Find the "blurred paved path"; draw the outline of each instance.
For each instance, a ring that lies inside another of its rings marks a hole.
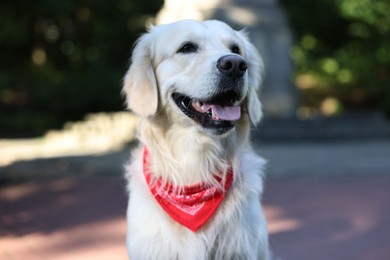
[[[254,142],[256,151],[269,161],[267,172],[267,176],[284,175],[308,175],[312,176],[321,175],[334,175],[336,176],[348,174],[355,175],[390,174],[390,139],[379,139],[377,140],[365,140],[361,141],[353,140],[346,141],[338,140],[328,141],[306,142],[301,143],[293,142],[262,143],[258,141]]]
[[[299,144],[295,143],[261,144],[256,146],[270,162],[263,201],[269,225],[271,245],[276,259],[296,260],[342,260],[346,259],[369,260],[390,260],[390,159],[390,141],[367,141],[367,142],[331,143],[313,143]],[[126,252],[124,244],[126,229],[125,215],[126,203],[125,183],[121,177],[121,166],[129,151],[106,155],[77,158],[66,158],[17,163],[6,168],[0,169],[0,173],[7,177],[12,182],[3,182],[0,187],[0,260],[31,259],[73,259],[126,259]],[[10,176],[19,176],[24,178],[24,182],[14,183]],[[83,176],[75,179],[75,175]],[[61,172],[56,179],[57,172]]]

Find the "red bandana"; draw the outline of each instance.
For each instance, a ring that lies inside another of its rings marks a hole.
[[[231,185],[233,178],[233,172],[231,167],[229,168],[226,176],[226,180],[224,184],[224,192],[216,186],[207,186],[202,183],[191,186],[186,186],[182,188],[171,185],[172,184],[162,185],[161,178],[155,181],[153,176],[149,172],[147,168],[147,163],[148,151],[145,146],[144,152],[143,167],[144,175],[150,190],[154,197],[164,210],[177,222],[195,232],[204,225],[215,212],[222,201],[225,193]],[[222,179],[215,176],[221,185],[222,183]]]

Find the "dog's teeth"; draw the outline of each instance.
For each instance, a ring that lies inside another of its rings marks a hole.
[[[215,114],[214,110],[211,110],[212,114],[212,119],[215,120],[219,120],[219,117]]]
[[[194,101],[193,105],[197,110],[201,110],[202,108],[199,101],[195,102]]]

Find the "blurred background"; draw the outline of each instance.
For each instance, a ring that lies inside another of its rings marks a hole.
[[[0,33],[0,134],[4,137],[20,137],[41,135],[50,129],[62,127],[65,122],[83,119],[87,113],[119,111],[124,110],[123,101],[120,92],[122,78],[128,66],[133,42],[145,29],[145,23],[155,21],[154,17],[163,4],[163,0],[127,1],[57,1],[2,1],[0,15],[1,22]],[[211,1],[207,6],[201,0],[194,4],[190,1],[175,5],[183,11],[173,16],[174,9],[168,8],[158,17],[164,22],[182,18],[219,18],[227,21],[238,29],[246,26],[253,33],[257,47],[262,50],[267,66],[275,59],[285,61],[283,55],[287,52],[293,68],[282,71],[283,80],[290,79],[296,93],[291,114],[303,119],[319,116],[335,116],[358,111],[378,112],[388,116],[390,112],[390,71],[390,18],[387,14],[390,8],[389,2],[384,0],[303,1],[280,1],[279,7],[274,0]],[[264,92],[274,87],[264,84]],[[252,9],[245,9],[250,4]],[[192,13],[185,12],[189,8]],[[193,14],[197,10],[200,14]]]
[[[120,111],[124,109],[123,100],[120,94],[122,78],[128,66],[133,42],[145,29],[145,22],[153,16],[162,5],[162,1],[149,0],[143,1],[65,1],[2,1],[0,15],[1,22],[0,33],[1,58],[0,85],[0,127],[1,135],[11,137],[41,135],[50,129],[62,127],[65,122],[83,119],[86,113]]]
[[[237,29],[246,28],[264,60],[266,72],[260,96],[264,107],[264,119],[253,132],[254,148],[269,161],[264,204],[276,259],[390,259],[390,233],[387,221],[390,216],[390,159],[390,2],[386,0],[278,0],[166,0],[64,1],[16,1],[2,0],[0,11],[0,259],[50,259],[105,258],[126,259],[124,244],[126,196],[122,167],[134,146],[138,118],[126,111],[121,93],[122,78],[128,67],[133,43],[145,30],[145,25],[171,22],[180,19],[221,19]]]

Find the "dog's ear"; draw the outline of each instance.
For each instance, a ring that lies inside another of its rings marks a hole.
[[[262,83],[263,69],[263,63],[260,55],[255,47],[249,42],[245,31],[240,31],[241,35],[245,38],[246,56],[246,60],[248,64],[248,77],[249,81],[248,100],[247,105],[248,103],[248,111],[251,122],[255,125],[259,122],[262,116],[262,109],[260,101],[258,95],[259,90]]]
[[[133,51],[130,67],[126,74],[124,79],[123,92],[126,96],[126,100],[128,108],[138,115],[145,117],[152,116],[157,112],[159,96],[157,83],[153,63],[153,56],[152,47],[153,41],[150,33],[147,33],[138,40]]]

